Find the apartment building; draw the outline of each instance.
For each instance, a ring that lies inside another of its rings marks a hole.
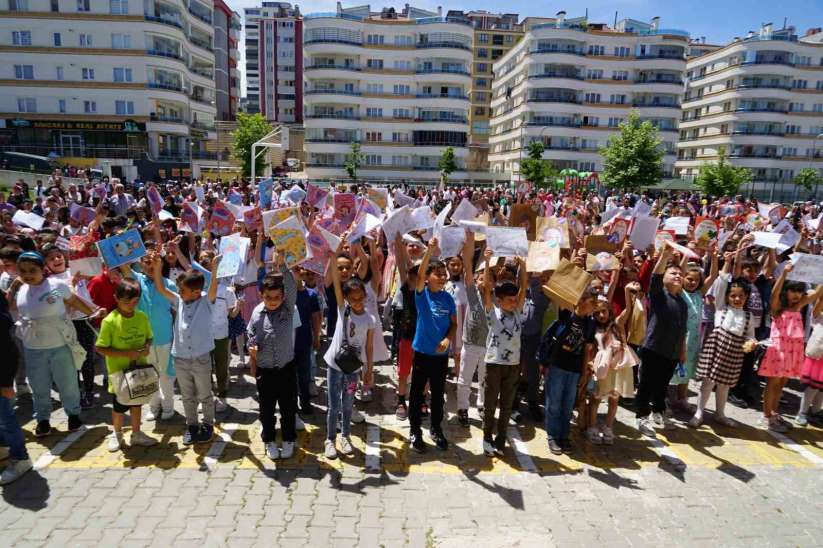
[[[683,177],[695,176],[704,162],[716,160],[722,147],[733,164],[751,169],[756,183],[790,183],[800,169],[811,166],[823,172],[823,134],[823,45],[817,32],[799,38],[793,27],[776,30],[770,23],[721,48],[689,60],[687,68],[687,85],[683,105],[676,170]]]
[[[247,112],[252,113],[262,113],[269,121],[284,123],[302,123],[303,74],[302,70],[303,30],[303,21],[298,7],[285,2],[263,2],[261,7],[245,8],[245,44],[246,58]]]
[[[307,15],[304,22],[304,69],[306,88],[304,93],[305,145],[306,173],[313,179],[345,178],[344,164],[352,142],[361,142],[365,161],[359,177],[376,180],[437,180],[440,176],[437,162],[446,146],[454,148],[459,171],[451,178],[464,179],[468,143],[473,29],[465,19],[444,17],[440,11],[434,12],[406,6],[400,12],[391,7],[373,13],[368,5],[344,9],[339,3],[336,12]]]
[[[142,175],[157,173],[157,162],[169,162],[188,167],[190,157],[197,160],[205,150],[204,141],[215,138],[215,58],[213,46],[212,3],[193,0],[184,3],[162,0],[146,3],[129,0],[0,0],[0,148],[46,156],[59,156],[76,165],[100,165],[102,158],[117,173],[136,175],[136,163],[145,161],[155,166],[141,168]]]
[[[236,116],[240,94],[240,77],[238,65],[238,48],[239,34],[242,27],[239,14],[231,9],[223,0],[214,0],[214,41],[215,63],[215,81],[217,120],[222,121],[233,121]]]
[[[658,17],[647,23],[630,19],[619,21],[615,27],[590,23],[584,17],[569,19],[562,11],[552,20],[523,20],[524,38],[493,65],[495,77],[492,86],[489,163],[492,172],[518,175],[524,148],[533,140],[542,140],[545,146],[544,158],[549,159],[558,169],[569,168],[588,171],[601,171],[603,166],[599,150],[618,129],[619,125],[634,108],[642,119],[651,121],[659,130],[665,148],[664,171],[669,176],[673,171],[689,38],[685,31],[661,28]]]

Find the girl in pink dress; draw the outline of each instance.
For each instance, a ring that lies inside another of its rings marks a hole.
[[[795,423],[799,426],[806,426],[808,422],[808,415],[813,408],[823,389],[823,297],[816,302],[812,315],[812,325],[811,334],[806,344],[805,357],[801,374],[801,380],[806,386],[801,401],[800,408],[796,416]]]
[[[807,294],[804,282],[786,281],[787,274],[792,271],[793,265],[788,263],[778,278],[772,292],[771,303],[772,323],[770,336],[772,344],[768,348],[757,373],[768,378],[763,397],[763,416],[759,421],[760,425],[774,431],[783,432],[787,430],[789,424],[778,414],[778,406],[783,389],[790,378],[801,378],[804,356],[804,328],[800,310],[808,304],[817,300],[823,292],[823,285],[819,286],[815,292]]]

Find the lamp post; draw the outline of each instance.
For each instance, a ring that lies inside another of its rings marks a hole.
[[[193,158],[193,154],[194,142],[190,136],[189,141],[189,155],[190,173],[189,180],[190,178],[190,183],[194,181]]]
[[[811,152],[809,166],[812,170],[813,168],[814,159],[816,155],[817,143],[819,139],[823,138],[823,133],[818,133],[815,137],[813,141],[813,146]],[[817,199],[818,183],[815,184],[814,199]]]
[[[518,172],[518,187],[522,181],[522,164],[524,144],[523,136],[524,132],[524,129],[526,125],[525,118],[521,118],[520,135],[519,159]],[[538,135],[538,139],[541,139],[545,131],[551,127],[547,125],[540,130]]]

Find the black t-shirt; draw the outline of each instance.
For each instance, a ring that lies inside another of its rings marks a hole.
[[[586,344],[595,343],[595,334],[596,328],[594,320],[591,316],[582,317],[565,310],[560,313],[558,320],[563,327],[554,349],[553,359],[550,365],[570,372],[581,373]]]
[[[334,336],[338,314],[338,307],[334,285],[325,286],[326,304],[327,305],[326,312],[326,333],[329,338]]]
[[[403,301],[403,308],[399,312],[398,330],[400,338],[409,340],[414,339],[417,320],[417,314],[414,290],[408,287],[408,284],[404,284],[400,289]]]

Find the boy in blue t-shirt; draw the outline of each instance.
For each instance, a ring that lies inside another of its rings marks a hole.
[[[443,290],[448,279],[448,274],[445,264],[438,260],[431,260],[432,255],[439,256],[440,252],[437,239],[433,237],[421,263],[415,289],[415,302],[417,310],[417,319],[415,335],[412,344],[414,352],[411,381],[409,418],[411,430],[410,441],[413,449],[419,452],[424,452],[426,448],[422,438],[421,421],[421,407],[424,402],[424,389],[428,382],[431,396],[430,434],[435,444],[440,450],[448,449],[448,443],[442,432],[441,424],[443,417],[444,391],[448,365],[449,340],[454,337],[457,328],[455,303],[452,297]]]

